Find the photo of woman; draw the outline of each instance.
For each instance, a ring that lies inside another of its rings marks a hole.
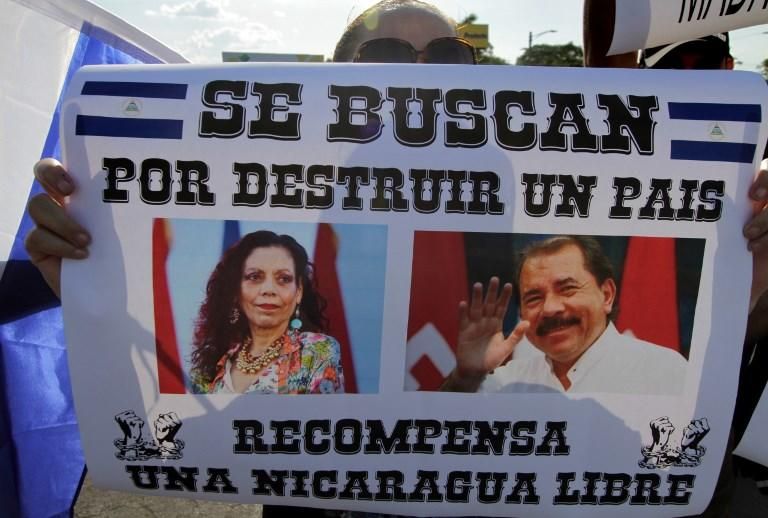
[[[224,253],[208,279],[205,295],[196,321],[193,341],[191,379],[193,392],[200,393],[317,394],[344,392],[340,347],[336,339],[323,333],[328,323],[324,314],[325,302],[316,289],[312,264],[305,249],[292,237],[260,229],[245,235]]]

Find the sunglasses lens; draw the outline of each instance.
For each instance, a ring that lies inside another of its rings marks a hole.
[[[428,44],[425,50],[424,60],[428,63],[445,64],[475,64],[474,50],[472,46],[462,40],[454,38],[442,38],[434,40]]]
[[[381,39],[369,40],[360,46],[354,60],[355,62],[368,63],[411,63],[415,62],[415,50],[405,42],[395,39],[383,38]]]

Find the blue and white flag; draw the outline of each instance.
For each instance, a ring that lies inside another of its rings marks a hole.
[[[0,137],[0,161],[3,165],[3,187],[0,191],[0,375],[0,499],[3,516],[53,516],[69,514],[83,471],[84,463],[71,394],[59,303],[29,260],[23,248],[23,239],[33,224],[24,211],[28,198],[41,190],[33,181],[31,167],[39,157],[59,157],[59,101],[74,71],[87,64],[175,63],[186,62],[182,56],[102,9],[84,0],[0,0]]]
[[[679,130],[686,130],[698,138],[685,140],[673,139],[670,146],[670,159],[677,160],[712,161],[751,164],[757,149],[759,128],[762,121],[761,106],[756,104],[712,103],[668,102],[669,116]],[[709,123],[703,127],[701,121]]]

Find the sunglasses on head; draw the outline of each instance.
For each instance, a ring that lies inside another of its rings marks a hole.
[[[418,63],[421,56],[421,62],[437,64],[476,64],[474,47],[467,41],[457,37],[444,37],[431,40],[421,52],[417,50],[407,41],[395,38],[382,38],[369,40],[361,44],[358,48],[353,61],[361,63]]]

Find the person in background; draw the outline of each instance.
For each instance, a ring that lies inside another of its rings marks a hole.
[[[398,63],[476,64],[476,51],[469,42],[457,36],[455,22],[446,16],[435,7],[428,3],[415,0],[383,0],[364,12],[349,24],[336,46],[333,58],[333,62]]]
[[[638,68],[690,70],[732,70],[734,66],[734,60],[730,53],[729,33],[719,33],[698,38],[640,50]]]
[[[629,52],[609,56],[607,53],[612,41],[615,18],[615,0],[585,0],[583,22],[584,56],[585,66],[601,68],[640,68],[706,70],[733,70],[734,60],[730,53],[729,37],[728,33],[721,33],[694,39],[681,41],[646,49],[642,49],[638,52]]]

